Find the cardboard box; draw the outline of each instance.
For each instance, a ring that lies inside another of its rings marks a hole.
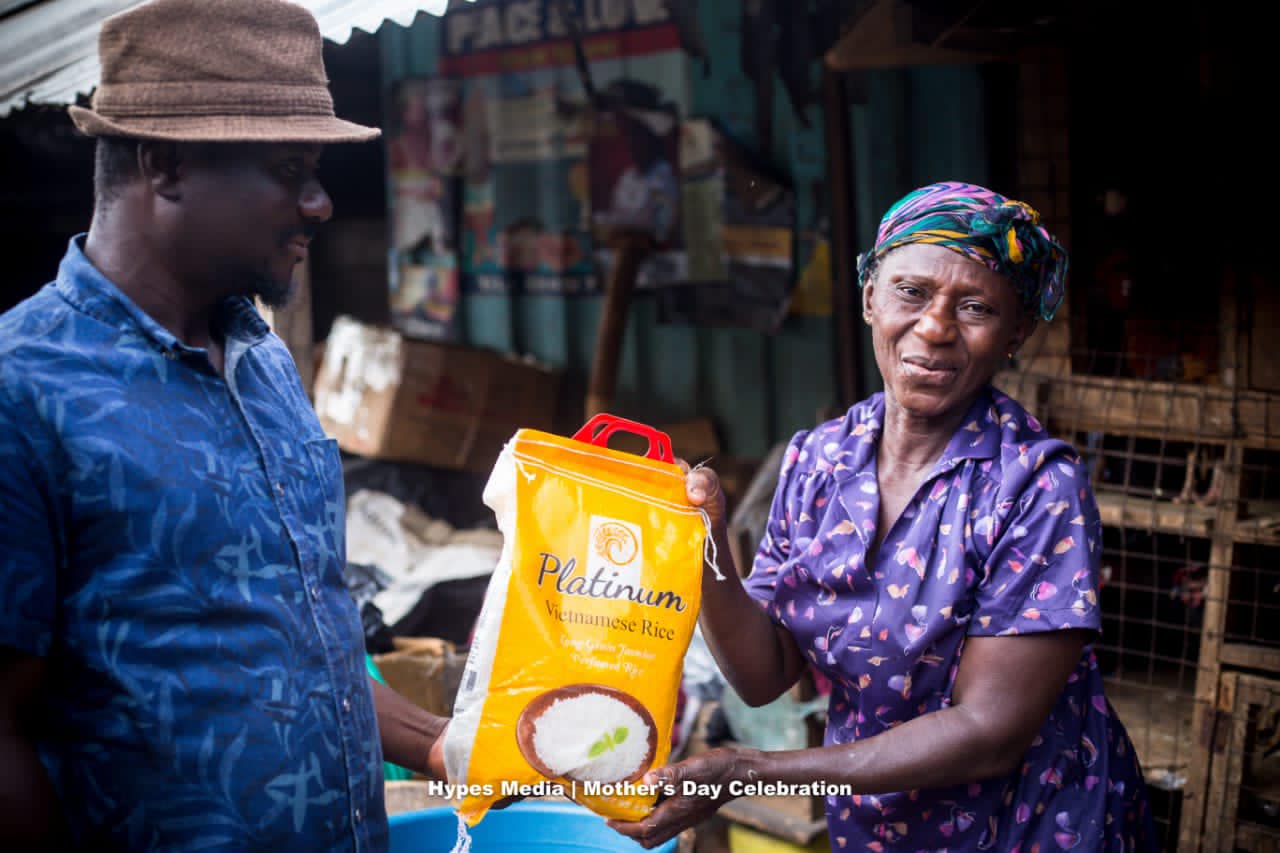
[[[443,639],[423,637],[396,637],[394,651],[373,656],[373,660],[387,685],[414,704],[438,716],[449,717],[452,713],[457,691],[465,668],[467,654]]]
[[[315,405],[322,427],[345,451],[365,456],[482,472],[489,471],[506,441],[521,427],[553,431],[560,377],[557,371],[485,349],[411,339],[391,329],[365,325],[347,317],[336,318],[315,383]]]

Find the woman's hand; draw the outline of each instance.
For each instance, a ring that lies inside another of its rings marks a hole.
[[[677,458],[676,463],[685,473],[686,494],[691,505],[706,510],[711,524],[711,532],[719,541],[727,538],[726,500],[717,474],[713,469],[706,467],[696,467],[691,469],[687,462]]]
[[[647,848],[652,848],[707,820],[724,804],[737,795],[730,793],[730,782],[750,781],[758,776],[754,766],[763,754],[755,750],[731,746],[708,751],[676,764],[668,765],[646,774],[642,784],[656,786],[662,791],[669,787],[675,792],[661,801],[647,817],[635,822],[608,820],[609,826]],[[686,783],[694,793],[685,794]]]

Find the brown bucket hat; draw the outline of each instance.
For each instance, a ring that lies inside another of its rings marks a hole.
[[[287,142],[326,143],[367,141],[380,136],[380,130],[336,118],[322,58],[322,39],[316,19],[306,8],[281,0],[154,0],[106,19],[98,39],[102,78],[88,109],[72,105],[68,110],[77,128],[88,136],[115,136],[186,142]]]

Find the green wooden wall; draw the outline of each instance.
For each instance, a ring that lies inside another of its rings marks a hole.
[[[716,419],[727,454],[762,457],[771,445],[814,423],[819,411],[838,402],[831,319],[791,316],[775,337],[747,330],[659,324],[652,299],[640,293],[633,302],[620,365],[616,413],[658,424],[706,415]],[[941,179],[988,181],[984,82],[979,70],[971,65],[871,71],[865,77],[866,102],[851,106],[855,170],[856,248],[871,244],[880,215],[894,200],[913,187]],[[590,367],[601,302],[597,296],[468,294],[462,307],[462,332],[465,342],[534,356],[568,370],[570,381],[583,386]],[[738,63],[738,2],[699,0],[699,19],[712,56],[710,77],[690,68],[694,116],[716,118],[740,143],[755,146],[751,88]],[[779,83],[774,96],[773,161],[797,188],[800,222],[808,221],[814,201],[811,187],[824,186],[825,150],[820,106],[808,107],[812,128],[801,128]],[[409,29],[389,25],[380,32],[384,93],[401,77],[433,73],[438,58],[440,19],[422,14]],[[871,388],[879,386],[869,349],[860,367]]]

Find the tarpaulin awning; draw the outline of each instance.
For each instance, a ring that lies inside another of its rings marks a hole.
[[[92,91],[98,82],[97,37],[103,19],[139,4],[144,0],[0,0],[0,117],[29,103],[67,104]],[[293,0],[313,11],[325,39],[344,44],[355,30],[373,33],[387,20],[407,27],[419,13],[441,15],[449,0]]]

